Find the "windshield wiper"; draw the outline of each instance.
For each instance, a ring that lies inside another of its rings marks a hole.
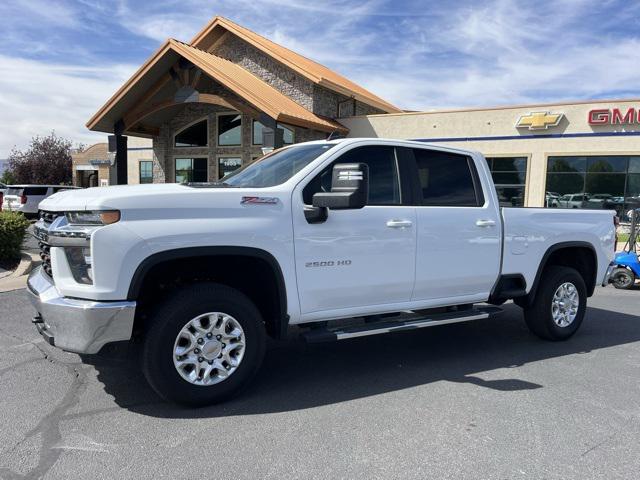
[[[233,186],[225,182],[186,182],[182,185],[194,188],[233,188]]]

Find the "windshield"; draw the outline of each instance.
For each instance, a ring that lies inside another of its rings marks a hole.
[[[250,187],[255,188],[270,187],[282,184],[318,157],[332,148],[336,144],[309,144],[290,147],[275,151],[259,160],[240,169],[222,179],[223,185],[234,187]]]

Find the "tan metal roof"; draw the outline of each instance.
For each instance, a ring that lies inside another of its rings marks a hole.
[[[403,111],[330,69],[274,42],[223,17],[217,16],[202,30],[194,37],[190,44],[196,47],[206,49],[213,43],[211,38],[220,36],[215,33],[215,29],[223,29],[230,32],[239,37],[273,58],[315,83],[348,96],[353,97],[362,102],[380,109],[387,113],[398,113]]]
[[[112,132],[114,123],[125,115],[148,91],[157,82],[161,82],[170,67],[181,57],[185,58],[197,67],[258,110],[281,122],[328,132],[337,131],[343,133],[349,130],[336,121],[316,115],[306,109],[241,67],[227,60],[173,39],[169,39],[111,98],[87,123],[87,127],[92,130]]]

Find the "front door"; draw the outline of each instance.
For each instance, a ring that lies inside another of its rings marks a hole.
[[[401,303],[410,301],[414,281],[416,245],[415,206],[405,205],[400,179],[400,168],[394,147],[380,145],[355,148],[346,152],[306,185],[302,194],[293,200],[294,236],[298,287],[303,321],[321,318],[357,315],[375,306]],[[309,224],[303,215],[303,204],[310,204],[313,193],[330,190],[332,166],[336,163],[366,163],[369,167],[369,203],[364,208],[355,210],[333,210],[328,212],[328,218],[323,223]]]

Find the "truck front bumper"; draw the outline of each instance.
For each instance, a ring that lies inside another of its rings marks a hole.
[[[27,286],[30,300],[38,313],[33,321],[39,332],[50,344],[67,351],[90,354],[96,353],[107,343],[131,339],[136,303],[128,301],[116,301],[102,302],[69,298],[61,296],[50,278],[38,267],[29,276]]]

